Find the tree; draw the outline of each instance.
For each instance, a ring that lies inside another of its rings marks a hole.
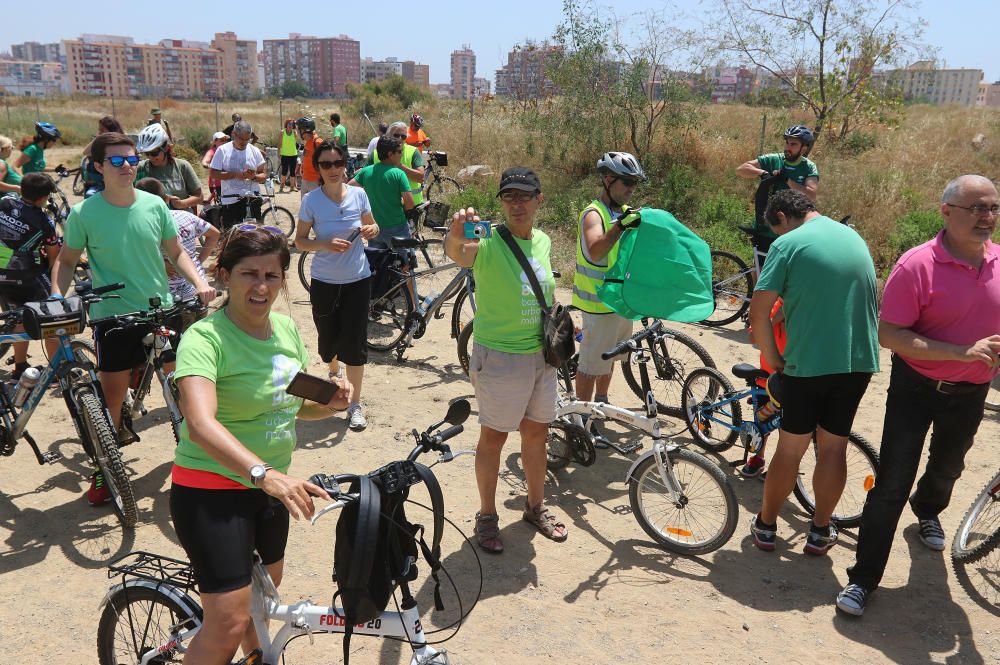
[[[302,97],[306,98],[310,96],[312,92],[308,84],[298,80],[287,81],[280,85],[275,85],[268,91],[272,97],[289,99],[298,97]]]
[[[430,95],[428,91],[398,75],[393,75],[381,81],[370,81],[363,84],[348,84],[347,91],[353,106],[368,113],[379,114],[399,108],[407,109],[417,102],[426,102],[430,100]]]
[[[856,122],[866,119],[888,119],[899,105],[899,98],[877,80],[876,69],[898,64],[913,53],[923,32],[924,23],[916,15],[913,0],[883,0],[876,2],[860,0],[719,0],[718,11],[712,22],[720,50],[734,54],[773,77],[800,103],[814,114],[816,134],[833,127],[837,136],[843,137]]]

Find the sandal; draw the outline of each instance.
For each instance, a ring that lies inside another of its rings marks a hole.
[[[557,520],[556,516],[543,504],[535,508],[530,508],[526,502],[523,514],[523,519],[532,524],[546,537],[557,542],[562,542],[566,540],[568,535],[565,525]],[[561,529],[561,534],[557,532]]]
[[[504,546],[500,536],[498,515],[483,515],[477,511],[475,518],[475,533],[479,547],[489,553],[498,554],[503,552]]]

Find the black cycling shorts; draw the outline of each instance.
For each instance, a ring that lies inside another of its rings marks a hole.
[[[346,365],[361,366],[367,363],[367,337],[368,309],[371,293],[372,278],[368,277],[355,282],[344,284],[332,284],[313,279],[310,284],[310,297],[313,319],[317,329],[319,353],[325,363],[329,363],[335,357]]]
[[[280,176],[289,176],[294,177],[297,165],[298,158],[294,155],[290,156],[281,156],[280,161]]]
[[[836,436],[849,436],[856,413],[873,374],[865,372],[855,372],[809,377],[795,377],[783,374],[781,386],[782,410],[781,430],[798,435],[813,433],[818,426]]]
[[[42,271],[34,275],[29,275],[19,280],[21,284],[0,281],[0,299],[7,309],[21,307],[27,302],[45,301],[51,293],[51,283],[48,275]]]
[[[263,564],[268,565],[283,560],[289,528],[289,513],[281,502],[258,489],[202,489],[173,484],[170,493],[170,510],[177,536],[192,565],[200,593],[221,593],[247,587],[251,582],[254,550],[260,555]]]

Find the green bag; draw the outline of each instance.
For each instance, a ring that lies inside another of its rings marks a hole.
[[[603,303],[622,316],[634,320],[645,317],[684,322],[697,322],[708,318],[713,312],[715,306],[712,287],[712,269],[710,248],[703,240],[666,211],[642,208],[641,223],[636,227],[626,229],[619,241],[618,259],[606,272],[603,284],[597,288],[597,293]]]

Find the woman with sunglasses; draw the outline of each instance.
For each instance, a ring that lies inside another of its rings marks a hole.
[[[223,307],[187,330],[178,348],[176,373],[184,418],[172,473],[170,509],[177,536],[191,561],[204,610],[203,626],[189,647],[184,662],[190,665],[230,663],[241,643],[245,654],[258,646],[250,626],[251,574],[255,550],[277,585],[281,580],[290,518],[313,517],[313,497],[329,498],[325,491],[304,479],[287,475],[296,441],[295,419],[319,420],[345,408],[351,399],[350,383],[339,380],[337,394],[326,404],[307,402],[285,392],[294,375],[309,367],[309,356],[292,318],[272,311],[273,304],[285,288],[290,256],[287,240],[280,230],[242,223],[228,231],[220,251],[215,274],[229,292]]]
[[[197,206],[203,202],[202,185],[193,167],[187,160],[175,157],[172,153],[172,146],[167,133],[162,124],[156,123],[145,127],[137,138],[136,150],[145,159],[139,164],[138,178],[152,177],[161,182],[168,192],[167,205],[172,210],[188,210],[193,213],[197,213]]]
[[[300,220],[296,230],[295,244],[300,250],[316,252],[311,269],[310,298],[314,320],[317,330],[320,357],[328,364],[331,377],[340,376],[339,363],[346,365],[346,375],[354,390],[354,397],[347,411],[350,430],[359,431],[368,425],[360,404],[360,395],[367,355],[367,315],[371,289],[371,271],[365,255],[363,240],[371,240],[379,233],[365,189],[347,186],[346,169],[348,154],[347,147],[324,140],[313,154],[313,164],[319,174],[320,188],[305,195],[300,210]]]

